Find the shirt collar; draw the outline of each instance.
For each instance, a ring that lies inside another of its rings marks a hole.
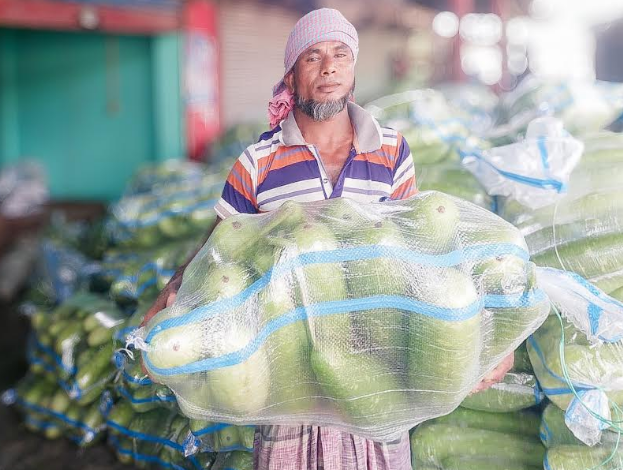
[[[347,105],[348,114],[356,136],[356,144],[358,153],[366,153],[375,151],[381,148],[383,140],[382,130],[374,117],[367,111],[358,105],[352,102],[348,102]],[[309,145],[305,142],[294,116],[293,110],[281,123],[282,132],[281,137],[282,143],[286,146]]]

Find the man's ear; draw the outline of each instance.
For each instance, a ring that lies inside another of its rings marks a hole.
[[[285,84],[287,88],[290,93],[294,94],[295,87],[294,80],[294,72],[292,69],[283,79]]]

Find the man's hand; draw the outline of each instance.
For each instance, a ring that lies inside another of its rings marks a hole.
[[[504,377],[510,370],[514,364],[514,352],[511,352],[501,363],[486,376],[483,379],[474,389],[471,393],[474,393],[485,390],[489,388],[493,385],[497,383],[501,382]]]
[[[180,275],[173,278],[160,293],[154,303],[146,313],[142,322],[141,326],[144,326],[152,317],[165,308],[170,306],[174,301],[182,281],[182,276]]]

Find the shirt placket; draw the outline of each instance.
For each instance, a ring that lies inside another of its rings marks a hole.
[[[333,186],[329,178],[323,163],[319,155],[317,149],[311,144],[306,146],[310,152],[311,152],[317,162],[320,174],[320,181],[323,191],[325,199],[328,199],[333,192]]]
[[[357,155],[357,150],[352,146],[349,155],[337,179],[335,187],[333,187],[333,191],[339,191],[340,196],[344,186],[344,182],[348,168],[352,161]],[[333,194],[330,196],[333,197]]]

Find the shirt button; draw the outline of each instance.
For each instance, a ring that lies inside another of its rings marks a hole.
[[[324,183],[328,183],[328,178],[324,178],[323,181]]]

